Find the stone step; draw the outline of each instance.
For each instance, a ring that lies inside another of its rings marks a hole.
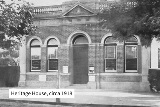
[[[64,88],[75,89],[90,89],[90,87],[89,87],[85,84],[75,84],[71,85]]]

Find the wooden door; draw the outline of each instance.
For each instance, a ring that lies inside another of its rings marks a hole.
[[[73,45],[73,84],[87,84],[88,80],[88,44],[77,44]]]

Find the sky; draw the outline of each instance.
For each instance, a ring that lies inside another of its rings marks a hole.
[[[26,1],[27,1],[34,4],[34,6],[42,6],[55,5],[59,5],[63,3],[61,2],[70,1],[72,0],[24,0]],[[12,1],[18,2],[19,0],[3,0],[7,2],[5,3],[11,3],[11,1],[14,2]],[[107,0],[110,1],[114,1],[112,0]],[[21,0],[22,2],[23,0]]]
[[[67,1],[71,1],[69,0],[24,0],[34,4],[36,6],[40,6],[53,5],[58,5],[63,3],[61,2]],[[11,1],[19,2],[17,1],[19,0],[3,0],[7,3],[11,3]]]

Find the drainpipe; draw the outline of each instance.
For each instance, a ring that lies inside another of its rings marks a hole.
[[[99,84],[99,90],[101,88],[100,83],[100,71],[101,65],[100,67],[101,63],[100,62],[99,69],[99,73],[98,71],[99,75],[99,82],[98,80]],[[98,44],[99,48],[99,52],[101,52],[100,49],[100,44]],[[101,53],[99,53],[100,55],[100,60],[101,58]]]
[[[57,73],[57,89],[60,89],[60,70],[58,70]],[[59,104],[60,102],[60,98],[56,98],[56,103]]]

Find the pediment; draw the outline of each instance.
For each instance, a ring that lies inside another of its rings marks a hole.
[[[75,6],[68,11],[62,16],[67,17],[81,16],[86,16],[95,15],[93,14],[95,13],[90,10],[80,5],[77,5]]]

